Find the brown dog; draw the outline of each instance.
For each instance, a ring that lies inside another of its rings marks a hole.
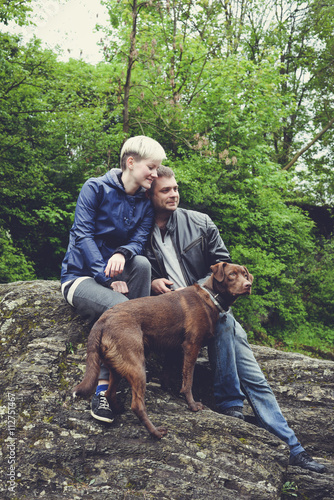
[[[108,367],[110,374],[109,386],[106,395],[112,409],[118,410],[116,395],[117,386],[120,379],[124,376],[132,387],[132,401],[131,408],[152,435],[160,438],[168,432],[164,427],[155,428],[147,415],[144,399],[146,384],[144,346],[154,349],[166,350],[182,346],[184,356],[182,374],[183,378],[181,392],[185,397],[189,407],[193,412],[203,408],[202,404],[193,400],[192,389],[194,367],[201,347],[214,335],[215,326],[220,312],[227,309],[241,295],[250,294],[253,277],[245,267],[223,262],[211,266],[212,274],[202,286],[195,285],[162,295],[135,299],[117,305],[105,312],[94,325],[88,337],[86,371],[83,381],[74,388],[74,396],[90,396],[97,384],[101,361]]]

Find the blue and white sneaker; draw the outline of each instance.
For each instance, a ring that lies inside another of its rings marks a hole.
[[[98,395],[94,394],[92,398],[91,405],[91,415],[97,420],[108,423],[112,423],[114,421],[114,417],[112,411],[110,407],[107,399],[105,396],[106,391],[101,391]]]

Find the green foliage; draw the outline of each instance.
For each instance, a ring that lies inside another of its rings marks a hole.
[[[36,278],[34,271],[33,264],[27,260],[22,251],[14,247],[10,234],[0,227],[0,283],[31,280]]]
[[[0,0],[0,22],[8,26],[8,22],[14,20],[17,24],[21,26],[27,24],[30,12],[32,11],[31,0],[26,0],[23,2],[15,2],[11,0]]]
[[[334,269],[334,244],[333,240],[326,240],[322,241],[318,241],[316,254],[309,255],[305,265],[304,271],[299,278],[301,286],[303,290],[303,300],[307,303],[308,315],[311,321],[321,323],[326,327],[333,327],[334,321],[334,302],[333,291]]]
[[[2,104],[0,115],[0,141],[1,173],[0,182],[2,197],[0,216],[4,229],[9,230],[16,245],[21,248],[29,262],[33,260],[37,277],[59,277],[59,268],[67,243],[68,231],[74,210],[79,187],[104,162],[103,173],[111,164],[112,153],[117,158],[120,143],[115,127],[113,137],[102,132],[112,126],[115,120],[112,111],[112,96],[109,91],[105,66],[92,67],[82,62],[57,63],[56,54],[41,49],[39,40],[33,40],[25,47],[20,44],[19,38],[8,35],[0,35],[2,43],[0,47],[0,97]]]
[[[282,490],[282,495],[286,496],[287,497],[297,497],[298,495],[298,486],[293,482],[288,481],[283,485]]]

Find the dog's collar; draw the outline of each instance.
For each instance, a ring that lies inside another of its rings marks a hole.
[[[230,307],[229,307],[226,309],[225,309],[219,296],[219,294],[212,294],[211,290],[209,290],[206,286],[202,285],[200,285],[202,289],[203,289],[208,293],[213,303],[214,303],[221,313],[227,313],[230,311]]]

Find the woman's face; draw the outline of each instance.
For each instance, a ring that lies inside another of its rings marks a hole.
[[[138,187],[142,187],[149,190],[154,179],[157,178],[157,170],[161,163],[160,161],[154,160],[148,158],[137,161],[133,158],[128,167],[134,180],[138,186]]]

